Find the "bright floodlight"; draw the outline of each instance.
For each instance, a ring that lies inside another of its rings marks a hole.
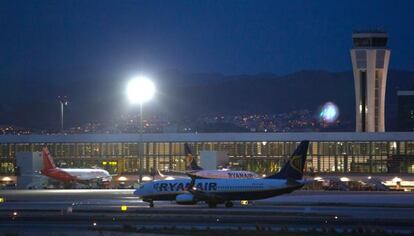
[[[145,77],[141,76],[133,79],[128,82],[127,89],[127,94],[130,102],[136,104],[136,103],[141,104],[151,99],[153,96],[155,92],[155,87],[152,81]]]

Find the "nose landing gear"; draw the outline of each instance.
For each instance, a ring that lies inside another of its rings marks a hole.
[[[153,200],[149,199],[145,199],[142,201],[147,202],[149,203],[149,207],[152,208],[154,207],[154,203]]]

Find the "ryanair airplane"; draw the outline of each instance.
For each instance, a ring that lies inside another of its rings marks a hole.
[[[140,186],[134,193],[144,201],[149,203],[152,208],[154,205],[154,201],[174,201],[178,204],[184,204],[188,205],[200,202],[206,202],[211,209],[219,204],[225,204],[226,207],[233,207],[232,201],[237,200],[254,200],[263,199],[291,192],[304,186],[305,182],[302,178],[308,149],[309,141],[302,141],[297,148],[289,160],[279,172],[270,176],[264,178],[244,179],[198,179],[196,175],[189,174],[192,179],[168,180],[152,181]]]
[[[188,165],[185,172],[179,172],[178,171],[179,175],[166,175],[162,173],[159,169],[156,170],[158,175],[156,176],[160,179],[169,180],[177,178],[184,178],[188,179],[188,175],[192,175],[199,179],[241,179],[248,178],[246,179],[255,178],[261,178],[256,173],[248,171],[236,170],[221,169],[217,170],[205,170],[197,164],[197,162],[193,155],[188,143],[185,143],[184,146],[186,160]]]
[[[203,179],[228,179],[226,178],[233,179],[239,179],[248,178],[246,179],[255,178],[259,178],[259,177],[256,173],[248,171],[240,171],[226,170],[228,169],[222,170],[205,170],[199,166],[198,165],[195,158],[194,158],[190,148],[188,144],[186,142],[184,145],[185,151],[185,155],[187,159],[187,163],[189,163],[189,165],[187,169],[187,174],[196,176],[196,178]]]

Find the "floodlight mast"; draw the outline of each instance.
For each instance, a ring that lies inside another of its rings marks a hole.
[[[68,104],[68,97],[66,96],[58,96],[58,100],[60,104],[60,112],[61,114],[60,119],[61,117],[60,122],[60,128],[62,134],[64,131],[64,106],[67,106]]]
[[[155,90],[155,86],[151,80],[143,76],[138,77],[134,78],[129,81],[127,87],[127,92],[128,98],[131,104],[135,104],[139,103],[140,109],[140,123],[138,151],[139,169],[139,182],[142,183],[143,161],[144,154],[143,135],[144,130],[143,123],[143,103],[149,101],[154,96]]]

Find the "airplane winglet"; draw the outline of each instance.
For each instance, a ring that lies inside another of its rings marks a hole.
[[[195,186],[195,182],[197,178],[197,176],[192,174],[188,174],[188,175],[191,179],[190,184],[189,183],[187,191],[194,195],[194,196],[201,197],[199,196],[204,197],[207,195],[201,190],[196,188]]]
[[[162,178],[163,178],[166,176],[162,173],[161,172],[157,166],[156,170],[157,174]]]
[[[189,185],[188,184],[188,188],[187,190],[191,193],[192,190],[194,190],[195,182],[197,178],[197,176],[193,174],[189,173],[186,174],[191,178],[191,181]]]

